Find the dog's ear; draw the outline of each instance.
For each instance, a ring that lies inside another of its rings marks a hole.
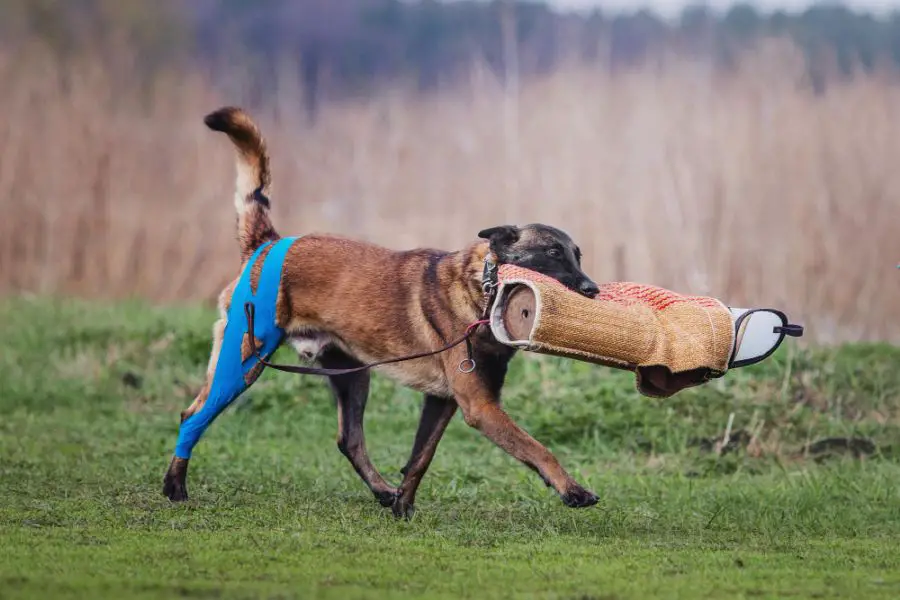
[[[518,227],[510,225],[503,225],[482,230],[477,234],[480,238],[489,240],[491,249],[496,250],[500,248],[514,244],[519,239],[520,231]]]

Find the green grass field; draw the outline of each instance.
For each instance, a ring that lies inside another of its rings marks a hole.
[[[192,500],[176,507],[161,496],[161,480],[177,436],[178,412],[192,400],[206,365],[213,312],[196,308],[152,309],[136,303],[96,308],[84,303],[21,299],[0,303],[0,598],[300,598],[518,598],[900,598],[900,465],[896,444],[900,430],[900,349],[870,345],[801,351],[791,339],[774,358],[668,400],[645,399],[635,392],[632,375],[582,363],[520,355],[515,360],[503,401],[509,412],[557,455],[570,472],[602,498],[596,508],[570,510],[528,470],[455,418],[420,489],[413,521],[398,521],[376,503],[335,445],[336,415],[323,380],[270,371],[211,427],[195,451],[188,483]],[[368,445],[375,465],[394,483],[407,457],[417,422],[420,396],[376,377],[367,413]],[[733,442],[721,455],[712,448],[733,413]],[[829,438],[865,438],[843,452],[840,443],[810,445]],[[275,359],[292,361],[286,350]]]

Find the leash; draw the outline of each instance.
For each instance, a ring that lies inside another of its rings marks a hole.
[[[462,336],[436,350],[373,362],[356,367],[337,369],[278,364],[269,362],[261,356],[256,341],[254,333],[254,317],[255,309],[253,303],[248,301],[243,305],[247,321],[247,335],[255,358],[266,367],[289,373],[328,376],[336,376],[350,374],[368,370],[378,366],[432,356],[445,352],[465,342],[467,347],[467,358],[462,360],[458,366],[459,371],[466,374],[475,371],[476,363],[473,357],[473,350],[470,338],[480,325],[489,324],[488,316],[496,295],[497,281],[497,266],[487,255],[485,261],[482,282],[482,286],[485,296],[485,306],[482,317],[469,325]]]

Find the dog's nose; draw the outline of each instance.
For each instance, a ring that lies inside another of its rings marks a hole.
[[[579,291],[583,294],[590,297],[594,297],[599,293],[599,289],[596,283],[590,280],[583,280],[579,286]]]

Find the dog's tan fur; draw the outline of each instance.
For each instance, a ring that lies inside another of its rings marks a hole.
[[[427,249],[394,251],[372,244],[324,234],[303,235],[291,246],[285,259],[277,302],[277,322],[302,358],[313,359],[327,367],[343,367],[435,350],[463,333],[483,312],[482,272],[485,258],[491,251],[489,242],[481,239],[454,253]],[[428,467],[442,433],[459,406],[467,423],[540,474],[571,506],[589,506],[597,499],[571,478],[549,451],[518,427],[500,407],[499,395],[512,349],[500,344],[483,328],[472,337],[477,365],[475,372],[465,375],[457,367],[466,356],[464,345],[438,355],[377,367],[382,374],[425,394],[425,403],[415,442],[400,489],[390,486],[372,465],[366,452],[362,422],[369,382],[368,373],[330,378],[338,405],[338,445],[379,500],[400,516],[411,512],[417,486]],[[269,160],[264,139],[251,119],[240,109],[228,107],[209,114],[204,121],[211,129],[226,133],[236,146],[238,175],[235,196],[242,267],[260,244],[279,238],[269,218]],[[213,345],[204,388],[181,416],[182,421],[202,408],[213,377],[236,277],[219,296],[220,319],[213,328]],[[173,458],[163,488],[172,500],[186,499],[187,460]],[[263,260],[259,259],[251,274],[251,286],[256,286]],[[250,383],[259,375],[259,369],[247,376]]]

